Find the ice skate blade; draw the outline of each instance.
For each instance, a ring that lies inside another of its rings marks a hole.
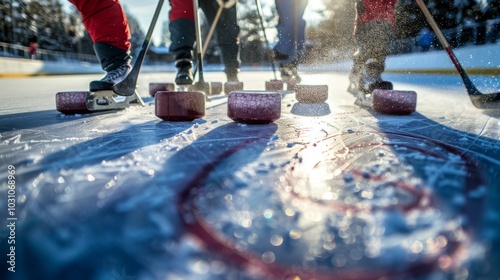
[[[134,94],[130,96],[121,96],[116,94],[111,90],[107,90],[105,91],[101,91],[91,92],[88,97],[86,101],[86,106],[89,111],[98,111],[115,110],[119,110],[127,108],[131,106],[146,106],[142,99],[137,93],[137,91],[134,91]]]

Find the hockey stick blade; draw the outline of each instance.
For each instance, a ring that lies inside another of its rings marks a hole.
[[[164,2],[164,0],[159,0],[150,25],[139,53],[131,71],[129,73],[123,80],[113,85],[113,92],[118,95],[125,96],[130,96],[134,94],[136,89],[137,81],[141,66],[151,41],[152,34]]]
[[[500,92],[494,93],[488,93],[486,94],[479,91],[472,82],[459,62],[449,45],[445,49],[456,68],[461,77],[470,98],[474,106],[479,109],[500,109]]]
[[[438,38],[441,44],[446,51],[460,75],[463,81],[471,101],[474,106],[479,109],[500,109],[500,92],[494,93],[484,94],[479,91],[474,85],[468,76],[453,52],[450,46],[430,12],[422,0],[416,0],[417,4],[421,9],[434,32]]]
[[[500,109],[500,92],[497,93],[483,94],[480,93],[475,95],[469,95],[471,101],[476,108],[481,109]]]

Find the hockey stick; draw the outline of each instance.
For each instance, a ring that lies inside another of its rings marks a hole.
[[[277,80],[276,70],[275,67],[275,62],[272,53],[271,53],[269,41],[267,37],[263,19],[262,7],[260,1],[261,0],[255,0],[256,5],[258,14],[260,20],[260,24],[262,29],[266,45],[266,50],[268,58],[271,64],[272,70],[274,75],[274,79]]]
[[[441,31],[428,9],[425,5],[422,0],[415,0],[421,9],[432,28],[436,34],[441,44],[446,51],[453,63],[455,67],[458,71],[463,81],[469,96],[473,104],[476,108],[483,109],[500,109],[500,92],[485,94],[481,93],[474,85],[468,76],[453,52],[450,46]]]
[[[124,96],[130,96],[134,94],[140,69],[148,48],[151,42],[151,37],[162,7],[165,0],[159,0],[157,6],[147,33],[136,60],[130,72],[125,79],[113,85],[113,92],[119,95]]]
[[[205,45],[204,45],[202,53],[202,57],[204,57],[208,48],[209,44],[219,20],[223,10],[231,7],[236,4],[236,0],[232,0],[225,2],[221,0],[216,1],[218,2],[219,8],[210,28],[209,32],[207,36]]]
[[[235,4],[237,2],[235,1],[231,1],[225,4],[221,1],[217,1],[219,5],[219,8],[213,21],[206,39],[205,46],[204,44],[201,56],[201,59],[203,59],[205,55],[214,32],[221,15],[224,8],[228,8]],[[197,73],[198,67],[197,65],[193,72],[193,78],[195,78]]]
[[[195,33],[196,39],[195,39],[197,55],[198,63],[198,73],[199,71],[198,84],[202,87],[204,83],[203,70],[203,64],[202,49],[201,32],[201,28],[199,20],[199,13],[198,15],[199,9],[198,0],[193,0],[194,15],[195,25]]]

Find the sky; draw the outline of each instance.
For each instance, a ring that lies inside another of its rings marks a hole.
[[[142,30],[146,33],[151,22],[151,19],[156,8],[158,1],[156,0],[121,0],[122,5],[138,20]],[[165,2],[161,12],[153,34],[153,44],[158,45],[161,41],[161,23],[166,20],[168,20],[168,13],[170,9],[169,1],[165,0]],[[324,8],[322,0],[310,0],[304,17],[309,24],[319,20],[319,16],[314,11]],[[261,0],[262,5],[265,7],[272,7],[274,3],[272,0]],[[67,10],[71,5],[68,1],[60,0]],[[192,0],[184,0],[188,2]]]

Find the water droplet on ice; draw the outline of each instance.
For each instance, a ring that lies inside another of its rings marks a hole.
[[[193,269],[193,270],[200,274],[204,274],[208,273],[209,269],[209,265],[204,261],[198,261],[194,264]]]
[[[263,214],[264,217],[268,219],[272,218],[273,216],[273,210],[269,209],[266,209]]]
[[[283,242],[283,237],[279,235],[273,235],[270,240],[270,243],[274,246],[280,246]]]
[[[276,258],[274,253],[270,251],[268,251],[262,254],[262,259],[264,262],[269,264],[274,262]]]
[[[290,238],[294,239],[297,240],[295,239],[300,239],[302,235],[302,232],[301,231],[296,229],[291,229],[293,230],[290,230],[289,234]]]

